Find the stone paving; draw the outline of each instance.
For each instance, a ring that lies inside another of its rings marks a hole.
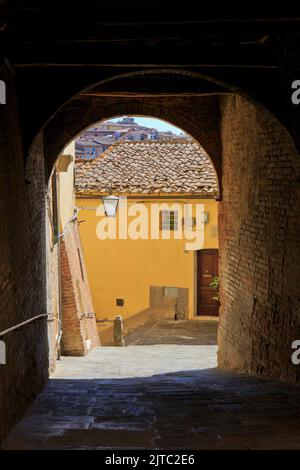
[[[203,317],[197,320],[167,321],[150,321],[130,332],[125,338],[125,345],[143,345],[166,344],[191,345],[217,345],[217,335],[218,317]]]
[[[300,449],[300,398],[299,387],[216,369],[216,344],[184,345],[180,344],[136,345],[132,344],[124,348],[103,347],[95,349],[86,357],[63,357],[48,385],[29,409],[23,419],[11,433],[4,445],[4,449],[119,449],[123,448],[194,449]],[[146,343],[155,331],[149,332],[149,325],[144,329]],[[180,336],[188,337],[190,333],[183,329]],[[171,327],[170,336],[177,337],[177,333]],[[202,342],[207,342],[207,331]],[[164,330],[159,323],[156,328]]]

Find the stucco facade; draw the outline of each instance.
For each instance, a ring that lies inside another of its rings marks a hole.
[[[105,221],[105,217],[99,215],[103,204],[101,198],[87,198],[77,196],[76,205],[81,208],[79,214],[80,232],[96,318],[101,321],[106,318],[111,319],[120,314],[125,320],[151,307],[150,290],[154,287],[171,287],[181,289],[188,289],[188,299],[186,308],[187,318],[193,318],[196,312],[197,280],[196,276],[197,264],[197,250],[187,250],[185,245],[188,241],[184,236],[180,239],[175,239],[176,232],[170,231],[170,239],[163,239],[165,231],[159,230],[159,239],[151,239],[151,206],[156,204],[162,207],[166,204],[170,207],[178,207],[183,212],[185,204],[190,204],[195,214],[197,204],[204,206],[204,212],[208,214],[207,221],[204,225],[204,243],[202,248],[218,248],[217,207],[218,203],[212,199],[192,199],[188,197],[184,199],[176,199],[176,195],[170,195],[170,198],[162,200],[154,196],[146,200],[139,198],[127,200],[128,213],[133,213],[142,203],[148,210],[148,224],[147,239],[133,239],[129,237],[122,239],[118,238],[120,223],[118,212],[116,217],[117,239],[99,239],[99,229]],[[134,223],[135,217],[128,217],[128,233],[130,230],[130,222]],[[105,325],[98,323],[100,333],[105,331]],[[117,299],[123,300],[123,306],[117,306]],[[179,222],[179,227],[183,225],[182,218]],[[146,236],[142,229],[141,236]]]

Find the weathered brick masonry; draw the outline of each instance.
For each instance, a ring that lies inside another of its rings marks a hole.
[[[61,110],[45,131],[45,139],[38,137],[31,149],[25,173],[23,153],[14,86],[10,76],[7,93],[7,105],[0,107],[2,128],[0,138],[0,194],[1,214],[0,237],[1,246],[0,259],[0,331],[36,314],[50,312],[58,315],[58,249],[50,243],[46,202],[47,181],[55,159],[62,147],[85,126],[98,119],[124,112],[144,113],[170,120],[192,134],[201,143],[204,138],[222,185],[223,199],[220,203],[220,221],[221,319],[219,333],[219,365],[294,382],[299,379],[299,368],[291,364],[291,341],[300,338],[299,310],[300,262],[299,157],[288,134],[281,125],[264,111],[251,105],[240,97],[231,95],[211,99],[156,99],[109,99],[91,103],[87,117],[80,97],[71,109]],[[57,323],[40,320],[6,336],[7,350],[7,366],[0,366],[0,412],[1,436],[6,434],[46,382],[49,368],[55,366]],[[93,312],[86,282],[86,273],[81,259],[76,224],[71,224],[62,242],[60,255],[63,262],[65,296],[63,300],[65,329],[62,343],[66,353],[82,354],[87,346],[86,339],[91,339],[92,346],[97,342],[92,325],[94,321],[80,316]],[[76,306],[76,314],[71,317],[70,313]]]
[[[63,329],[62,340],[62,353],[68,355],[84,355],[92,347],[99,345],[99,341],[93,307],[83,255],[77,221],[76,220],[67,226],[64,237],[62,238],[60,247],[61,265],[62,299],[62,325]]]
[[[7,84],[7,104],[0,106],[0,120],[1,124],[0,139],[0,203],[1,213],[0,236],[1,247],[0,252],[0,331],[15,325],[35,315],[47,313],[46,288],[45,198],[46,192],[43,152],[43,141],[37,141],[28,164],[26,176],[25,172],[14,81],[11,72],[7,69],[4,78]],[[48,374],[48,355],[47,322],[44,318],[4,336],[7,348],[7,364],[0,367],[0,440],[21,416],[28,405],[45,384]]]
[[[219,206],[221,295],[221,313],[219,333],[219,362],[221,366],[286,380],[293,382],[299,379],[299,368],[291,363],[291,342],[300,338],[299,282],[300,278],[300,189],[299,185],[300,169],[300,159],[287,132],[272,118],[263,111],[252,106],[239,96],[222,98],[223,190],[223,199]]]
[[[0,135],[0,205],[1,213],[0,236],[1,249],[0,254],[0,332],[36,315],[47,313],[52,314],[54,320],[41,319],[8,334],[4,338],[7,349],[7,365],[0,365],[0,442],[10,429],[21,417],[28,406],[42,389],[47,381],[49,370],[53,370],[57,356],[59,297],[58,244],[52,244],[49,221],[51,217],[46,199],[48,180],[46,174],[43,137],[41,134],[36,138],[25,167],[14,80],[10,71],[6,70],[3,77],[7,84],[7,104],[0,107],[1,130]],[[74,315],[93,312],[88,287],[84,262],[80,265],[78,254],[82,256],[77,226],[73,224],[67,232],[61,248],[70,257],[69,264],[73,282],[72,293],[75,297],[76,309]],[[72,351],[77,354],[86,351],[87,344],[85,340],[89,338],[91,347],[99,343],[94,319],[82,319],[80,329],[73,330],[69,336],[66,331],[63,338],[66,353],[70,352],[70,337],[78,333],[77,344]],[[83,308],[79,308],[79,294],[74,293],[74,284],[82,294]],[[66,312],[65,328],[69,327],[70,312]],[[84,281],[81,276],[81,267]]]
[[[117,115],[130,114],[152,116],[168,121],[189,133],[193,137],[201,144],[212,160],[216,169],[219,178],[221,178],[221,153],[219,101],[219,96],[177,97],[145,97],[141,98],[137,97],[126,98],[122,97],[89,97],[88,101],[79,95],[61,109],[57,114],[55,119],[50,122],[45,131],[45,143],[46,157],[48,164],[48,171],[52,170],[53,164],[58,154],[64,146],[85,128],[103,119],[107,119]]]
[[[219,357],[220,365],[291,381],[298,380],[298,368],[291,364],[291,342],[299,337],[299,249],[299,181],[299,156],[288,133],[278,121],[261,106],[255,106],[237,95],[230,94],[217,98],[175,98],[171,100],[160,98],[143,99],[102,97],[91,101],[88,113],[83,113],[85,103],[81,96],[61,110],[46,131],[47,157],[51,162],[58,147],[66,144],[66,139],[75,134],[83,127],[100,117],[106,118],[118,114],[143,113],[169,120],[186,130],[200,142],[209,153],[218,173],[223,200],[220,204],[220,269],[222,280],[221,296],[222,300],[220,333],[219,338],[220,348]],[[64,133],[58,132],[63,127]]]

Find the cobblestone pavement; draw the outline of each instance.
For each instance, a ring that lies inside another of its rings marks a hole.
[[[216,345],[189,345],[161,344],[157,345],[130,345],[124,348],[102,347],[93,351],[86,357],[63,357],[48,385],[29,409],[23,419],[14,429],[4,444],[5,449],[89,449],[112,448],[209,449],[300,449],[300,398],[299,387],[216,369]]]

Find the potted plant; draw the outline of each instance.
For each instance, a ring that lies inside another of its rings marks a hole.
[[[213,276],[210,283],[210,287],[214,289],[216,292],[216,294],[211,298],[215,301],[219,302],[220,298],[219,297],[219,293],[218,291],[220,283],[220,279],[219,276]]]

